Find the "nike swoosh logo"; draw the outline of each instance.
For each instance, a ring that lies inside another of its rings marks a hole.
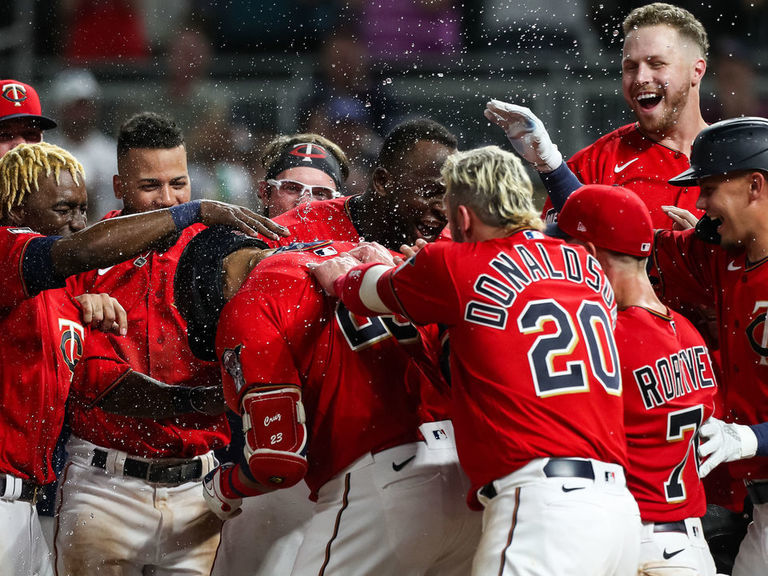
[[[665,560],[673,557],[677,555],[685,550],[685,548],[669,553],[665,549],[663,552],[663,557]]]
[[[579,486],[573,487],[562,486],[562,491],[566,493],[571,492],[577,490],[585,489],[587,487],[583,486]]]
[[[110,270],[113,268],[111,267],[107,267],[109,268],[102,268],[98,269],[98,275],[101,276],[105,274]]]
[[[730,261],[727,267],[727,269],[730,271],[736,271],[741,269],[741,266],[738,266],[734,265],[734,261]]]
[[[394,471],[398,472],[402,470],[405,466],[415,458],[415,455],[414,455],[400,463],[401,464],[397,464],[394,462],[392,463],[392,467]]]
[[[618,174],[624,170],[633,163],[638,160],[639,160],[639,157],[636,157],[631,160],[623,164],[616,164],[614,168],[614,173]]]

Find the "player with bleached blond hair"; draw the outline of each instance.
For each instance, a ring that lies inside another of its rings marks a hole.
[[[6,573],[51,575],[53,571],[34,505],[42,486],[55,480],[51,457],[62,426],[72,373],[82,353],[89,325],[126,334],[127,324],[126,313],[105,295],[95,294],[74,298],[63,288],[67,277],[91,269],[110,266],[173,239],[179,231],[197,222],[214,224],[226,222],[254,235],[256,231],[274,234],[261,217],[244,209],[216,202],[202,201],[182,211],[173,208],[112,220],[84,229],[87,197],[82,166],[60,147],[41,143],[17,145],[0,159],[0,341],[0,533],[0,565]]]
[[[417,325],[438,322],[447,325],[451,340],[452,412],[459,458],[472,484],[468,497],[470,506],[483,510],[483,535],[474,558],[472,576],[508,573],[540,574],[636,575],[639,546],[639,512],[625,482],[626,449],[622,413],[622,387],[613,330],[616,308],[613,292],[596,259],[580,248],[543,235],[532,212],[532,189],[518,157],[493,146],[452,155],[441,170],[447,190],[444,200],[453,241],[428,244],[401,266],[371,263],[351,268],[349,259],[340,258],[324,262],[313,271],[326,291],[339,295],[345,306],[358,315],[401,314]],[[475,208],[490,203],[491,210]]]

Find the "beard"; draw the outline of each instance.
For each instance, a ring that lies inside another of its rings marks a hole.
[[[661,107],[661,113],[652,118],[643,117],[642,120],[638,117],[639,126],[646,134],[663,136],[668,135],[673,131],[678,122],[684,108],[687,104],[687,100],[689,92],[687,89],[682,89],[675,92],[665,92],[664,96],[659,106]]]

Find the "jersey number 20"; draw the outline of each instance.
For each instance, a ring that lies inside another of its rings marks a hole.
[[[580,305],[575,318],[557,301],[548,299],[529,302],[518,318],[518,327],[522,334],[535,334],[543,331],[550,323],[554,323],[555,330],[539,336],[528,351],[529,364],[538,396],[543,397],[559,394],[588,391],[589,387],[585,363],[581,357],[574,354],[581,340],[586,343],[592,372],[608,393],[616,395],[621,394],[621,384],[618,355],[609,317],[604,308],[596,302],[585,301]],[[562,358],[565,367],[558,370],[555,366],[555,360]]]

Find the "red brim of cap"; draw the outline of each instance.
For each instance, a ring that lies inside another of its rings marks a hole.
[[[0,119],[0,123],[7,120],[21,118],[28,118],[35,119],[39,125],[41,129],[45,130],[55,128],[57,127],[57,123],[52,119],[45,116],[25,113],[18,114],[13,114],[1,117]]]

